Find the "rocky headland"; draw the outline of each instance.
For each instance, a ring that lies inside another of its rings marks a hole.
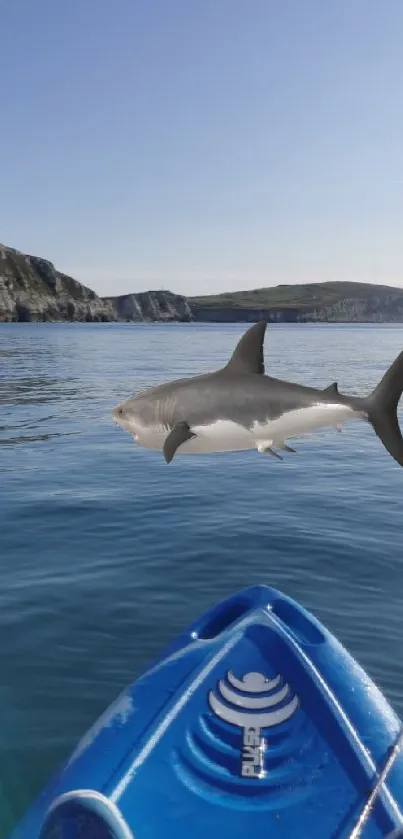
[[[40,257],[27,255],[7,246],[0,245],[0,321],[19,322],[29,321],[138,322],[200,321],[205,322],[254,322],[261,319],[279,323],[317,322],[403,322],[403,288],[352,282],[333,282],[298,285],[284,285],[238,292],[189,298],[164,290],[155,290],[110,297],[100,297],[92,290],[71,277],[58,271],[51,262]]]

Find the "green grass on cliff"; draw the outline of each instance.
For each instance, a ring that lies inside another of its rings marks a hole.
[[[291,285],[280,285],[273,287],[264,288],[188,298],[191,305],[203,308],[255,308],[288,307],[309,308],[334,304],[344,298],[364,299],[377,294],[381,296],[392,293],[403,295],[403,289],[392,287],[364,283],[346,282],[327,282],[311,284]]]

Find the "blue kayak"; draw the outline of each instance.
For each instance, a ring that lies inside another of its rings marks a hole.
[[[76,747],[68,762],[56,774],[12,834],[12,839],[245,839],[248,835],[265,839],[334,839],[338,837],[372,839],[403,836],[403,757],[401,723],[374,683],[334,637],[304,608],[271,587],[250,587],[214,606],[177,638],[137,681],[125,690]]]

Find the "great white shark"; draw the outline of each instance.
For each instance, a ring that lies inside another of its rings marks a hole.
[[[226,452],[253,449],[281,458],[276,450],[294,452],[285,440],[331,425],[339,430],[345,421],[362,419],[369,422],[387,450],[398,463],[403,466],[403,441],[397,418],[397,406],[403,390],[403,351],[395,360],[371,394],[365,397],[351,396],[340,393],[336,382],[323,389],[306,386],[265,375],[264,356],[263,350],[266,322],[261,320],[246,331],[236,346],[228,363],[214,372],[177,380],[150,388],[124,401],[111,411],[117,424],[131,434],[138,444],[146,448],[162,451],[167,462],[171,461],[176,453]]]

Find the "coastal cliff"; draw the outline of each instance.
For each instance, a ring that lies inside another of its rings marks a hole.
[[[107,298],[102,298],[107,305],[111,305],[118,321],[188,321],[193,320],[192,310],[186,298],[168,291],[158,290]]]
[[[0,321],[12,322],[41,321],[73,321],[96,322],[123,321],[185,321],[192,320],[192,313],[186,298],[164,290],[133,294],[117,297],[101,298],[93,291],[69,276],[57,271],[51,262],[43,258],[27,255],[8,247],[0,245]]]
[[[403,322],[403,289],[394,287],[352,282],[326,282],[321,283],[298,285],[282,285],[266,288],[193,298],[189,299],[195,321],[206,322],[254,322],[262,319],[273,322],[286,323],[309,322]]]
[[[241,322],[242,323],[253,323],[262,320],[273,322],[287,323],[294,323],[301,320],[300,316],[301,314],[299,308],[273,308],[267,309],[263,308],[239,307],[212,307],[200,306],[190,301],[193,318],[196,322],[227,323]]]
[[[56,270],[52,263],[42,258],[23,254],[16,250],[0,245],[0,321],[108,321],[117,319],[111,304],[103,301],[90,289],[68,276]]]
[[[58,271],[51,262],[43,258],[27,255],[8,247],[0,245],[0,321],[67,321],[106,322],[110,321],[139,322],[143,321],[216,322],[220,323],[268,321],[282,323],[315,322],[403,322],[403,289],[363,283],[345,282],[334,282],[298,285],[285,285],[237,292],[189,298],[165,290],[151,291],[101,298],[92,290],[71,277]]]

